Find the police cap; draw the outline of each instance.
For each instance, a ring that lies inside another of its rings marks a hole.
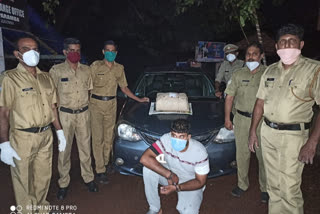
[[[225,53],[228,53],[232,52],[237,51],[239,47],[233,44],[227,44],[223,49]]]

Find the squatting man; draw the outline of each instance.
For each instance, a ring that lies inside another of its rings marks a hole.
[[[208,155],[204,146],[199,142],[191,138],[190,129],[190,125],[188,121],[184,119],[179,119],[172,122],[170,133],[165,134],[148,148],[141,157],[140,162],[144,165],[143,170],[143,176],[146,196],[149,206],[149,210],[146,214],[161,214],[160,198],[158,192],[158,184],[162,185],[160,188],[160,193],[166,195],[175,192],[178,194],[178,203],[176,207],[180,214],[195,214],[199,213],[199,209],[203,198],[203,191],[207,179],[207,175],[210,171]],[[163,157],[161,163],[157,161],[157,156],[159,155]]]

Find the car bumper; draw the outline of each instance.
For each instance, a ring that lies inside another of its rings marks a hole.
[[[143,140],[135,142],[124,140],[120,138],[116,137],[114,146],[113,159],[113,164],[116,170],[122,174],[129,175],[135,175],[142,176],[142,164],[140,164],[140,158],[143,153],[150,145]],[[207,150],[209,156],[210,166],[210,172],[208,176],[210,178],[228,174],[236,172],[235,156],[236,152],[235,146],[235,142],[234,142],[220,144],[212,142],[207,143],[205,146]]]

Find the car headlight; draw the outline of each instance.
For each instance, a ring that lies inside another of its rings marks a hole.
[[[214,140],[214,142],[219,143],[226,143],[231,142],[235,140],[234,131],[232,130],[228,130],[224,127],[220,129],[218,134],[216,136]]]
[[[119,137],[125,140],[132,141],[139,141],[141,138],[139,134],[137,132],[135,128],[127,124],[120,124],[118,127],[118,133]]]

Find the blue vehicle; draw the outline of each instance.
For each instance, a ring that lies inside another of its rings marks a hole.
[[[182,70],[178,68],[165,68],[161,69],[149,69],[144,72],[138,80],[134,92],[136,96],[142,97],[146,96],[150,98],[150,103],[139,103],[131,99],[127,99],[124,104],[120,113],[118,121],[115,128],[116,135],[113,149],[113,164],[116,170],[122,174],[131,175],[142,175],[142,166],[139,162],[141,156],[147,148],[164,134],[170,131],[170,125],[172,121],[179,118],[183,118],[189,120],[191,124],[191,133],[192,137],[202,143],[206,148],[208,152],[210,161],[210,169],[209,178],[232,173],[236,171],[236,165],[235,156],[236,152],[234,135],[224,135],[222,130],[224,126],[224,101],[215,97],[215,93],[212,81],[201,69],[190,68],[186,68]],[[171,92],[186,93],[192,109],[192,115],[188,114],[150,114],[153,101],[154,103],[158,92]]]

